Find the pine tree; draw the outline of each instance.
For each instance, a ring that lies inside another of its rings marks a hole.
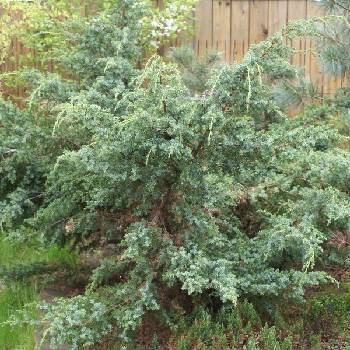
[[[327,22],[325,25],[319,27],[319,33],[318,50],[321,61],[327,73],[339,76],[344,76],[349,79],[348,75],[350,70],[350,28],[349,24],[350,14],[350,0],[318,0],[317,4],[324,7],[328,14],[334,16],[332,20]]]
[[[350,131],[350,114],[349,114],[350,100],[350,26],[349,22],[350,18],[350,0],[323,0],[318,2],[325,8],[329,15],[334,17],[326,24],[319,28],[318,35],[318,45],[317,47],[319,56],[326,73],[330,74],[342,79],[342,87],[337,90],[334,95],[329,98],[325,98],[323,106],[319,109],[315,108],[316,115],[320,115],[327,116],[338,129],[344,134],[349,135]]]
[[[349,87],[350,81],[350,28],[349,24],[350,14],[350,0],[314,0],[315,3],[325,10],[326,17],[315,22],[314,32],[312,38],[316,44],[316,48],[312,53],[317,59],[317,63],[327,76],[333,76],[343,80],[343,86]],[[338,102],[341,97],[344,104],[349,97],[349,90],[346,88],[340,89],[336,94],[336,98],[326,96],[324,100],[317,88],[303,72],[299,72],[298,77],[295,82],[281,82],[275,89],[275,96],[280,106],[285,109],[301,107],[302,111],[305,106],[312,104],[323,104],[324,108],[321,113],[325,115],[333,113],[338,114],[341,107]],[[349,121],[344,120],[344,114],[340,112],[340,127],[347,129],[343,125],[350,126]]]

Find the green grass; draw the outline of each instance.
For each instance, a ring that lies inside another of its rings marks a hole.
[[[34,286],[27,285],[20,283],[5,288],[0,294],[0,324],[8,320],[18,310],[23,309],[24,305],[38,300],[37,292]],[[0,328],[0,350],[33,350],[35,345],[34,336],[34,330],[32,326],[18,326],[14,327],[7,325],[2,325]],[[33,308],[33,317],[35,317],[35,312]]]
[[[38,300],[38,295],[35,286],[22,283],[18,283],[8,286],[1,285],[0,293],[0,324],[6,321],[19,310],[23,309],[24,305]],[[31,244],[20,243],[12,244],[4,240],[0,239],[0,265],[9,267],[18,264],[22,264],[32,262],[38,259],[40,255],[39,249]],[[34,349],[34,329],[30,326],[24,326],[12,327],[8,325],[4,326],[0,326],[0,350],[12,350],[17,349],[26,350],[30,350]]]
[[[74,268],[76,265],[76,259],[74,255],[66,248],[59,248],[58,246],[54,245],[47,249],[43,249],[37,242],[15,243],[13,244],[0,238],[0,266],[4,266],[9,267],[20,264],[28,264],[34,262],[39,262],[56,263]]]
[[[35,346],[34,335],[34,328],[31,326],[19,326],[13,327],[1,324],[9,319],[10,316],[16,314],[16,311],[23,309],[24,305],[39,301],[39,294],[36,286],[24,282],[12,283],[6,286],[0,281],[0,350],[33,350]],[[63,249],[56,246],[52,246],[48,249],[44,249],[36,242],[15,243],[13,244],[5,240],[0,237],[0,266],[11,267],[21,264],[29,264],[35,262],[42,262],[53,263],[72,268],[76,267],[76,260],[74,255],[65,248]],[[34,308],[30,311],[35,319],[35,312]]]

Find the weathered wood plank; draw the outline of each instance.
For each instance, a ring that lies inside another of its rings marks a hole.
[[[194,47],[197,54],[201,56],[205,54],[208,50],[212,49],[213,45],[213,0],[201,0],[197,5],[196,9],[196,13],[195,26],[196,26],[195,31]]]
[[[213,0],[213,41],[214,47],[217,51],[221,53],[222,59],[223,61],[230,62],[232,57],[231,48],[231,0]]]
[[[249,45],[249,0],[244,0],[240,1],[232,1],[231,8],[231,40],[232,56],[232,60],[235,61],[240,62],[243,58],[248,49]]]
[[[249,3],[250,6],[249,11],[249,45],[265,40],[268,36],[268,24],[269,4],[269,0],[251,0]]]
[[[269,35],[270,35],[279,31],[287,22],[288,1],[286,0],[277,0],[279,1],[270,0],[268,6],[268,31]]]

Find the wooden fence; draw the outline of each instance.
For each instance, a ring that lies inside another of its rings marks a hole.
[[[251,44],[264,40],[271,34],[279,30],[289,21],[323,15],[322,9],[311,0],[199,0],[194,16],[194,23],[195,27],[193,39],[185,39],[180,35],[174,44],[178,46],[184,44],[191,45],[199,56],[209,49],[215,49],[221,52],[223,60],[230,62],[241,60]],[[306,75],[317,85],[321,94],[330,94],[340,87],[345,85],[345,80],[325,75],[312,52],[315,44],[309,39],[297,39],[288,43],[300,51],[292,57],[292,62],[305,68]],[[17,69],[19,65],[19,58],[24,49],[15,39],[11,49],[11,59],[1,67],[3,71]],[[162,0],[154,0],[159,2]]]
[[[193,47],[200,56],[209,48],[220,50],[226,62],[240,61],[243,57],[251,44],[259,42],[265,39],[270,35],[280,30],[283,25],[295,20],[324,15],[323,9],[310,0],[200,0],[197,6],[195,18],[196,25],[195,36],[192,43]],[[333,92],[338,88],[345,85],[345,79],[330,77],[324,74],[321,67],[316,58],[312,53],[315,44],[309,39],[295,39],[288,44],[301,51],[292,57],[292,63],[304,67],[306,75],[316,84],[321,94],[328,94]]]

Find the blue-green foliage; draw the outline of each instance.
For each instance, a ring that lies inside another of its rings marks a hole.
[[[323,7],[329,14],[333,16],[333,19],[326,24],[328,25],[321,25],[317,28],[320,34],[318,45],[318,53],[326,72],[340,76],[348,75],[350,68],[349,50],[350,44],[349,37],[350,29],[348,21],[350,17],[350,0],[317,0],[317,4]]]
[[[156,314],[172,326],[171,313],[176,307],[165,302],[164,294],[170,289],[185,294],[191,300],[209,297],[223,304],[235,305],[241,297],[268,298],[290,297],[300,300],[306,287],[329,281],[328,274],[313,267],[324,256],[323,247],[334,231],[348,232],[350,227],[349,176],[349,153],[341,148],[347,140],[324,120],[308,118],[286,119],[275,100],[271,83],[295,78],[296,70],[289,62],[292,50],[284,44],[286,39],[314,30],[314,21],[291,25],[265,42],[252,46],[242,64],[213,68],[202,95],[195,94],[188,88],[177,65],[166,63],[158,56],[151,57],[142,71],[135,68],[142,57],[137,39],[140,28],[138,13],[143,9],[126,0],[120,2],[108,12],[80,26],[71,39],[76,43],[67,57],[67,66],[80,79],[73,83],[66,79],[44,80],[33,94],[32,110],[40,110],[56,99],[55,90],[59,92],[58,104],[49,109],[49,120],[55,120],[50,137],[60,143],[49,142],[56,152],[37,191],[45,197],[32,222],[48,241],[60,242],[73,241],[79,248],[109,240],[116,244],[113,256],[94,271],[85,294],[69,300],[62,300],[47,309],[46,319],[52,321],[47,334],[54,345],[67,341],[74,350],[99,343],[107,336],[115,336],[122,342],[128,342],[148,314]],[[274,330],[267,327],[263,331],[268,347],[278,347]],[[253,338],[247,347],[254,350],[258,346]],[[33,152],[34,159],[41,159],[37,153]]]
[[[135,83],[135,87],[118,102],[126,110],[117,118],[111,118],[111,113],[99,113],[99,124],[93,128],[93,142],[59,157],[50,175],[46,206],[38,212],[36,223],[59,239],[63,236],[79,240],[83,245],[98,234],[98,240],[105,237],[119,244],[115,251],[117,261],[100,268],[93,278],[89,292],[93,298],[99,296],[109,311],[110,322],[117,325],[119,338],[126,340],[142,321],[143,316],[150,311],[164,313],[161,295],[164,289],[179,286],[187,294],[194,297],[210,295],[224,303],[236,304],[238,297],[278,297],[282,295],[298,299],[302,298],[305,287],[329,281],[327,274],[313,269],[318,259],[322,258],[323,246],[334,230],[349,231],[350,211],[348,194],[348,153],[338,148],[346,139],[327,124],[301,118],[287,119],[276,104],[269,82],[293,78],[296,71],[288,62],[291,51],[283,45],[284,37],[278,33],[267,41],[252,47],[242,64],[221,67],[213,71],[205,93],[197,97],[187,88],[176,65],[166,64],[158,57],[152,57]],[[79,103],[89,108],[74,110],[77,120],[89,120],[91,105],[87,97],[80,95]],[[288,36],[288,29],[293,34],[299,30],[292,26],[283,32]],[[54,339],[59,335],[54,330],[51,334]],[[119,277],[111,278],[113,269]],[[70,103],[65,110],[74,108]],[[110,286],[102,286],[105,280]]]
[[[42,203],[45,183],[48,172],[54,165],[57,157],[67,150],[78,149],[83,145],[91,142],[95,131],[100,125],[104,128],[110,128],[114,120],[125,108],[118,102],[124,92],[131,88],[133,79],[137,73],[136,65],[141,56],[141,48],[137,46],[141,28],[138,22],[144,8],[129,1],[117,3],[110,10],[88,20],[72,23],[67,29],[67,36],[70,40],[71,45],[67,50],[65,57],[60,62],[64,75],[52,74],[45,76],[34,70],[25,72],[21,75],[34,87],[27,108],[20,110],[8,103],[1,101],[0,112],[0,223],[3,229],[17,228],[27,218],[31,217]],[[84,112],[85,119],[78,119],[82,115],[79,111]],[[109,118],[111,124],[105,124]],[[104,122],[102,126],[101,117]]]
[[[22,223],[23,219],[31,216],[35,212],[42,202],[43,190],[46,175],[49,170],[53,160],[59,154],[60,142],[60,138],[51,138],[51,132],[53,125],[53,121],[39,113],[35,119],[32,115],[24,111],[21,111],[8,103],[0,100],[0,212],[0,221],[1,229],[8,229]]]

